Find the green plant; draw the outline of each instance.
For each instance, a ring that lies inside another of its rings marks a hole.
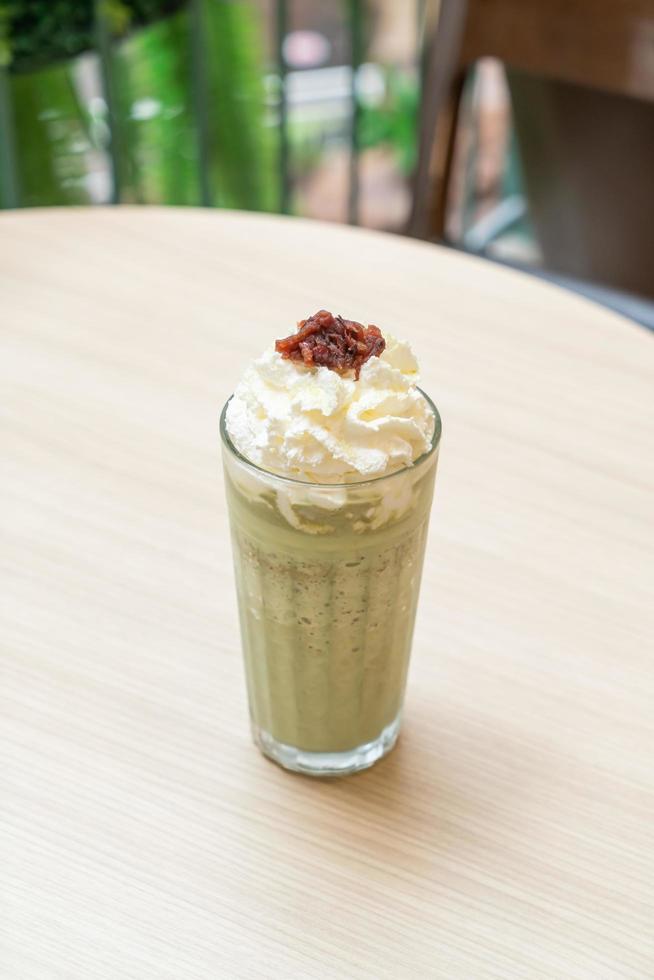
[[[69,66],[57,64],[32,74],[21,74],[11,79],[11,87],[17,156],[20,163],[19,186],[21,193],[21,203],[25,206],[47,204],[82,204],[88,202],[88,193],[85,185],[86,167],[85,155],[90,149],[89,139],[72,84]]]
[[[204,1],[206,38],[209,114],[208,132],[212,182],[215,190],[215,202],[223,206],[263,210],[273,209],[277,206],[275,181],[275,148],[270,130],[265,129],[262,73],[263,57],[259,25],[260,11],[253,3]]]
[[[182,11],[135,32],[115,47],[113,55],[116,101],[117,148],[121,178],[121,200],[144,203],[200,204],[196,131],[191,99],[189,22],[186,12]]]
[[[206,166],[213,203],[233,207],[268,210],[276,205],[274,146],[263,119],[262,58],[256,9],[252,3],[201,0],[205,120],[201,131],[193,91],[192,43],[188,5],[172,0],[12,0],[0,9],[0,59],[4,53],[11,72],[8,82],[16,133],[16,153],[22,204],[59,204],[88,202],[85,177],[92,144],[103,150],[104,141],[97,142],[97,134],[108,129],[110,118],[98,119],[99,107],[95,105],[92,120],[75,84],[73,57],[95,48],[97,37],[94,15],[99,10],[113,39],[109,50],[114,96],[114,146],[122,200],[147,203],[200,204],[199,149],[200,131],[206,135]]]
[[[56,61],[69,59],[93,48],[95,43],[94,0],[5,0],[3,7],[6,41],[9,51],[8,63],[13,71],[32,71]],[[179,8],[182,0],[101,0],[101,5],[114,30],[123,34],[127,29],[140,26]]]
[[[417,80],[396,69],[386,69],[386,95],[382,104],[373,106],[363,103],[360,108],[359,137],[361,150],[379,146],[389,146],[395,154],[399,168],[403,174],[408,175],[414,170],[417,151],[417,120],[419,100],[419,89]]]

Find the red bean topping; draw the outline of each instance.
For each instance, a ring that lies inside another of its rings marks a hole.
[[[378,327],[371,325],[364,327],[361,323],[336,316],[325,310],[321,310],[307,319],[299,321],[297,332],[283,339],[276,341],[275,348],[284,358],[299,361],[309,366],[324,366],[341,374],[354,370],[357,381],[362,366],[371,356],[379,356],[385,348],[385,341]]]

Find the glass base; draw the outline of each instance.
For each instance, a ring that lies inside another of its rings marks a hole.
[[[395,745],[399,734],[401,719],[399,714],[394,721],[386,727],[376,739],[344,752],[313,752],[300,749],[279,742],[253,722],[252,729],[254,741],[263,754],[287,770],[318,777],[333,777],[345,775],[365,770],[389,753]]]

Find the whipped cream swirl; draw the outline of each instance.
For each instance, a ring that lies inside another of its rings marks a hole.
[[[285,359],[271,347],[247,369],[228,405],[226,424],[231,441],[245,458],[267,471],[311,483],[349,483],[383,476],[408,466],[429,449],[436,422],[430,406],[417,388],[418,366],[410,346],[386,334],[386,347],[380,357],[373,356],[362,366],[358,381],[352,373],[343,376],[326,367],[315,367]]]

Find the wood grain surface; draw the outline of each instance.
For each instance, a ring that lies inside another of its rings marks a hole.
[[[107,980],[520,978],[648,978],[654,976],[653,903],[652,463],[654,348],[651,335],[588,301],[512,272],[422,243],[298,220],[214,212],[122,209],[13,213],[0,216],[1,549],[0,820],[0,975],[9,980]],[[289,775],[262,758],[250,743],[219,453],[218,412],[249,358],[322,305],[410,338],[423,364],[423,384],[442,409],[444,436],[402,738],[392,756],[361,776],[326,783]]]

